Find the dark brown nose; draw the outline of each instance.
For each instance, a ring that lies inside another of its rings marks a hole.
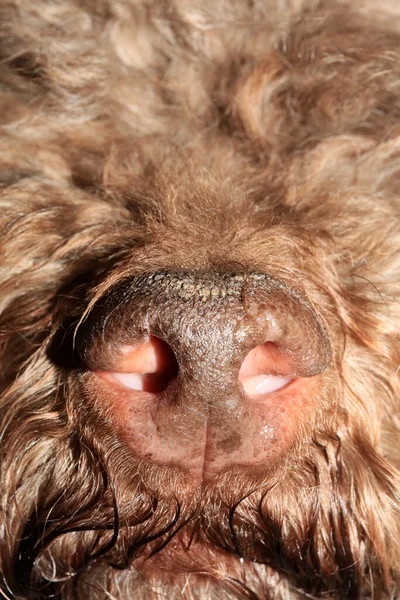
[[[96,374],[98,385],[106,388],[98,395],[106,397],[121,436],[135,454],[161,464],[178,467],[196,475],[208,476],[230,467],[259,465],[280,456],[294,440],[296,427],[314,411],[318,395],[318,375],[328,366],[331,355],[328,338],[311,305],[292,289],[263,273],[220,273],[171,271],[142,275],[114,289],[95,310],[88,321],[92,338],[81,347],[85,364]]]

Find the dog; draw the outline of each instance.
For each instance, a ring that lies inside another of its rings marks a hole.
[[[357,0],[139,0],[4,0],[1,5],[0,395],[1,471],[0,574],[4,599],[270,599],[394,599],[400,596],[400,446],[399,439],[400,193],[400,11],[396,1]]]

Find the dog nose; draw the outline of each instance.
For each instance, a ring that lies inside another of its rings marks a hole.
[[[265,464],[285,452],[296,437],[296,428],[315,407],[319,374],[328,366],[331,355],[329,341],[324,329],[310,304],[297,292],[264,273],[188,272],[171,271],[147,274],[124,283],[110,293],[89,319],[92,341],[83,353],[85,362],[96,375],[99,386],[106,386],[98,397],[106,397],[119,432],[134,454],[152,461],[206,477],[233,467],[247,468]]]

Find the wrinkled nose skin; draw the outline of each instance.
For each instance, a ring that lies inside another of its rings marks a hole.
[[[312,420],[320,383],[318,375],[327,368],[331,357],[329,341],[322,325],[308,302],[292,289],[263,273],[221,273],[169,271],[141,275],[114,288],[93,310],[84,327],[90,327],[89,344],[80,347],[81,356],[91,373],[89,391],[105,404],[120,438],[135,455],[161,465],[180,469],[190,476],[205,480],[234,467],[256,467],[274,463],[293,443],[300,426]],[[166,382],[162,387],[129,388],[130,366],[146,377],[146,363],[153,374],[161,370]],[[284,382],[276,389],[251,383],[275,380]]]

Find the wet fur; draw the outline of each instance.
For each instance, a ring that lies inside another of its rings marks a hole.
[[[5,598],[171,598],[200,599],[398,598],[400,554],[399,331],[400,311],[400,198],[400,15],[396,3],[215,0],[45,2],[45,0],[0,3],[0,124],[0,343],[1,492],[0,565]],[[134,462],[103,417],[82,404],[79,382],[84,375],[67,362],[61,348],[80,319],[108,289],[129,275],[164,268],[210,269],[228,265],[270,273],[307,296],[327,328],[335,356],[309,430],[296,432],[296,446],[274,470],[240,479],[228,476],[193,494],[180,475]]]

